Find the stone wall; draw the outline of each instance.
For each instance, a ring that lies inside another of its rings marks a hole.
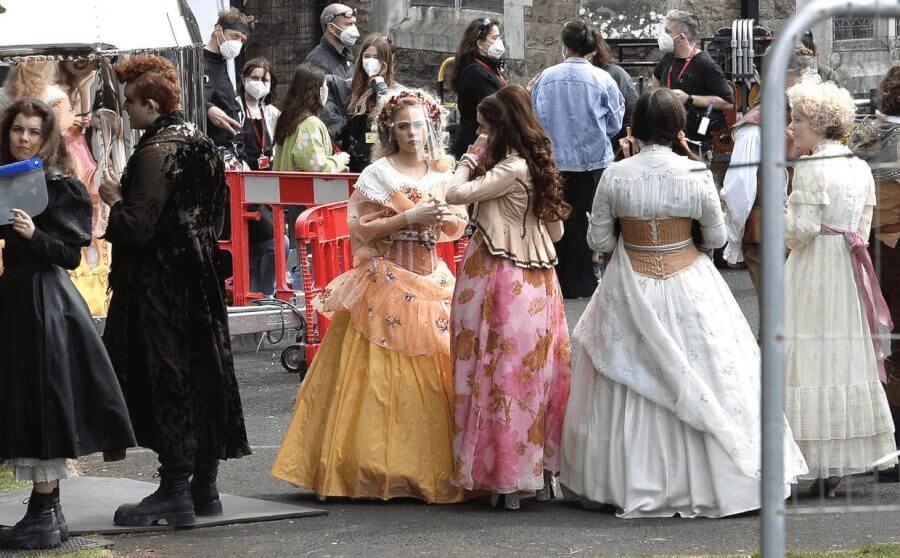
[[[696,14],[701,21],[701,35],[712,36],[718,28],[730,27],[733,20],[740,18],[741,0],[671,0],[663,2],[656,0],[582,0],[579,12],[582,19],[600,28],[608,39],[626,38],[647,38],[654,37],[657,31],[657,25],[663,22],[665,13],[671,9],[685,10]],[[760,0],[760,16],[757,23],[773,31],[778,30],[786,19],[794,12],[796,0]]]
[[[561,28],[568,21],[578,20],[579,14],[579,7],[576,2],[561,0],[535,0],[530,8],[526,8],[525,21],[525,44],[526,54],[524,60],[514,60],[509,62],[510,76],[515,82],[526,83],[535,75],[547,67],[557,64],[562,61],[560,35]]]
[[[525,55],[522,59],[507,59],[507,70],[510,80],[514,83],[526,84],[536,74],[547,67],[560,62],[560,51],[559,32],[565,22],[578,19],[578,3],[570,0],[534,0],[532,6],[526,7],[524,19]],[[460,27],[464,29],[470,20],[483,15],[493,15],[497,18],[498,14],[478,14],[474,12],[466,14],[457,24],[442,31],[441,42],[443,48],[439,51],[427,50],[423,41],[422,48],[411,49],[405,48],[398,49],[396,67],[399,80],[407,86],[423,87],[432,91],[436,88],[438,68],[445,59],[452,56],[461,35]],[[448,91],[446,100],[453,101],[453,93]],[[453,37],[446,34],[452,29]],[[415,21],[410,26],[419,24]]]
[[[250,58],[261,56],[273,63],[279,83],[279,93],[285,93],[294,71],[302,63],[309,51],[317,45],[321,36],[319,19],[320,13],[319,2],[308,0],[247,0],[243,9],[256,18],[254,31],[245,46],[242,58],[238,60],[237,71],[240,72],[241,64]]]
[[[710,36],[720,27],[730,27],[732,20],[740,17],[740,0],[531,0],[506,0],[507,5],[524,6],[524,56],[508,59],[508,73],[513,82],[526,83],[539,71],[560,61],[559,30],[565,22],[580,18],[597,26],[609,39],[654,38],[658,25],[668,9],[681,9],[695,12],[701,20],[703,36]],[[376,32],[391,35],[403,48],[398,48],[397,69],[399,80],[406,85],[435,89],[438,69],[442,61],[452,55],[464,27],[472,19],[487,15],[504,16],[471,10],[410,9],[407,0],[347,0],[347,4],[356,9],[359,28],[363,33]],[[264,56],[274,62],[279,81],[285,85],[294,70],[321,38],[318,15],[329,0],[246,0],[246,10],[260,21],[245,50],[245,57]],[[891,49],[836,52],[831,43],[831,25],[823,24],[815,30],[821,62],[837,67],[843,83],[857,96],[874,86],[898,54],[896,39]],[[811,0],[760,0],[760,24],[776,34],[798,7]],[[632,56],[651,61],[659,57],[659,51],[652,47],[641,53],[631,52]],[[627,67],[635,77],[649,74],[649,68]],[[454,96],[448,91],[447,100],[452,101]]]

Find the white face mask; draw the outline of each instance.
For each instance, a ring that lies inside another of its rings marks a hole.
[[[364,71],[369,77],[373,77],[380,74],[381,70],[381,63],[379,59],[375,58],[367,58],[362,60],[362,67]]]
[[[494,59],[499,59],[502,57],[506,50],[504,45],[502,39],[498,38],[495,42],[491,44],[487,51],[487,55]]]
[[[660,50],[664,53],[668,53],[674,51],[674,40],[667,32],[662,32],[658,38],[658,45]]]
[[[339,32],[338,36],[341,42],[346,46],[350,47],[356,44],[361,34],[355,24],[348,27],[342,30],[337,25],[332,23]]]
[[[324,84],[320,90],[320,98],[322,106],[325,106],[327,102],[329,90],[327,84],[328,83]]]
[[[252,97],[257,100],[265,98],[270,93],[270,85],[260,80],[249,80],[245,82],[245,91]]]
[[[561,49],[562,58],[565,62],[569,56],[568,55],[568,49],[567,49],[564,44]]]
[[[232,60],[238,56],[242,48],[242,42],[239,40],[225,40],[224,31],[222,34],[223,42],[219,43],[220,55],[227,60]]]

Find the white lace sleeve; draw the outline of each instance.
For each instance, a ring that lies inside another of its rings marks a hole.
[[[603,253],[611,253],[616,245],[616,238],[614,234],[614,227],[615,215],[613,215],[610,191],[612,173],[607,171],[602,176],[597,187],[591,210],[587,239],[588,245],[595,251]]]
[[[367,166],[360,175],[355,185],[355,190],[368,199],[385,205],[389,203],[391,195],[391,189],[387,182],[387,178],[383,168],[385,159],[381,159]]]
[[[793,249],[802,246],[813,240],[819,233],[821,226],[824,206],[829,205],[830,201],[827,191],[826,179],[818,162],[814,161],[805,161],[803,156],[795,169],[793,180],[793,189],[788,199],[788,209],[786,219],[786,241],[788,246]]]
[[[866,163],[860,160],[857,160],[853,163],[858,165],[859,169],[857,176],[859,176],[868,183],[867,196],[859,224],[857,228],[864,239],[868,240],[870,235],[874,212],[874,208],[877,202],[875,182],[871,172]]]
[[[716,249],[724,246],[728,238],[728,231],[726,226],[720,198],[711,172],[705,171],[697,174],[701,192],[701,215],[699,219],[701,226],[703,241],[701,249],[705,250]]]

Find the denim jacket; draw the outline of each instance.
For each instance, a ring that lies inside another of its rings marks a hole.
[[[535,83],[532,94],[532,102],[537,116],[552,140],[554,157],[560,171],[581,172],[605,168],[613,161],[614,152],[610,139],[621,130],[624,113],[624,99],[614,79],[606,72],[594,66],[582,57],[570,57],[564,62],[545,70]]]

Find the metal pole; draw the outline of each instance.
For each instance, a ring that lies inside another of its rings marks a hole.
[[[759,0],[741,0],[741,18],[759,20]]]
[[[782,343],[784,316],[784,223],[783,193],[779,184],[785,162],[785,139],[784,130],[786,70],[791,58],[795,42],[799,34],[826,18],[850,14],[860,17],[887,16],[900,16],[900,0],[820,0],[806,5],[786,22],[767,55],[762,92],[763,119],[761,124],[762,142],[761,162],[762,166],[762,212],[761,267],[765,274],[762,286],[760,317],[760,333],[762,344],[762,508],[760,520],[760,549],[763,558],[784,557],[785,548],[784,457],[783,453],[784,389],[784,353]]]

